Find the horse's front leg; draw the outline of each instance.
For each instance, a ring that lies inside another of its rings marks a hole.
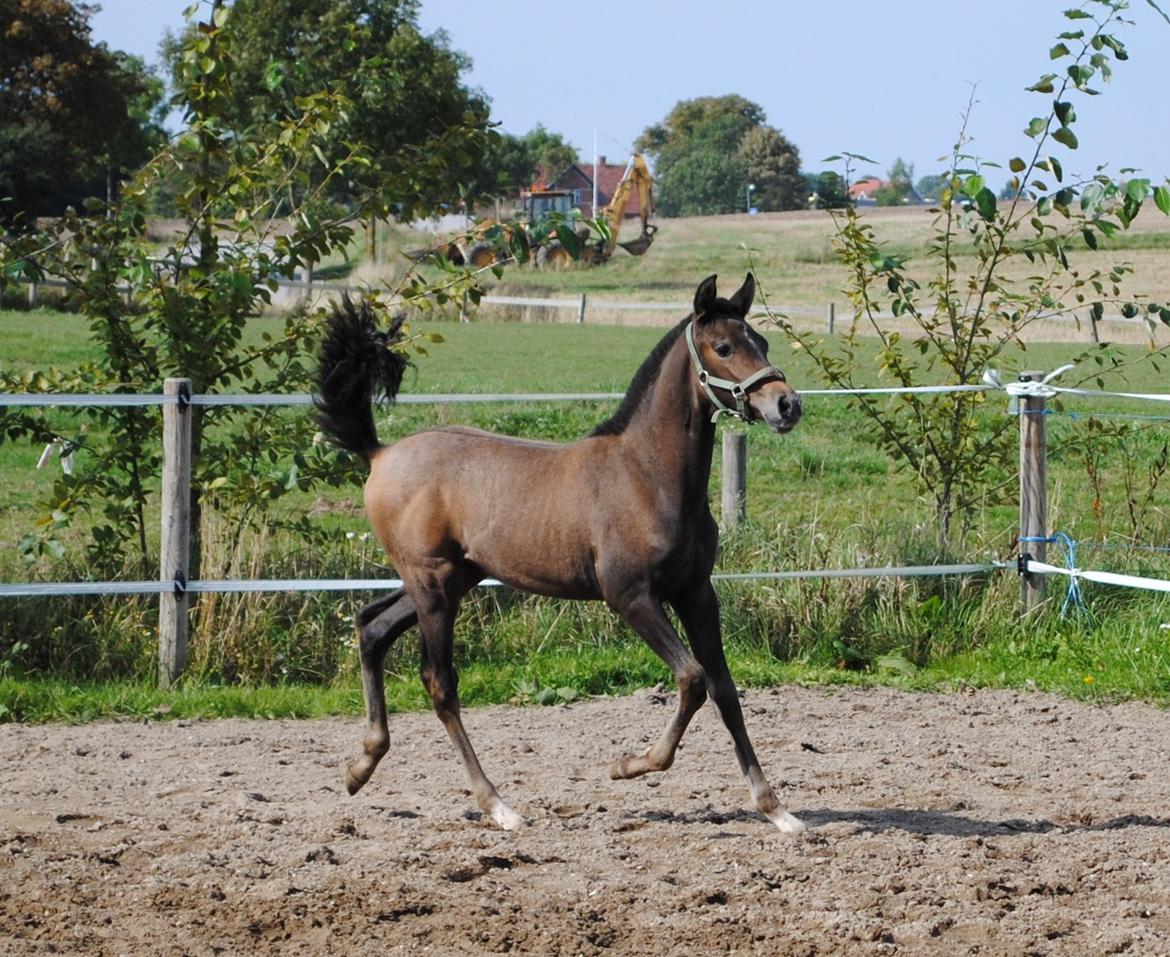
[[[706,681],[703,669],[682,643],[666,615],[661,603],[647,593],[641,593],[631,600],[610,604],[672,670],[678,684],[679,696],[677,711],[657,742],[641,755],[622,755],[611,767],[611,777],[615,779],[633,778],[651,771],[664,771],[672,765],[678,745],[691,719],[706,699]]]
[[[782,809],[759,764],[747,732],[737,691],[726,662],[722,641],[718,599],[708,579],[699,588],[690,590],[672,603],[686,631],[696,657],[706,673],[707,689],[732,737],[737,761],[747,781],[756,808],[784,832],[804,831],[804,825],[794,816]]]

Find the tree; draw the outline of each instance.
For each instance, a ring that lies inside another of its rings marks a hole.
[[[845,179],[835,171],[827,170],[814,175],[811,186],[813,203],[817,209],[841,209],[849,205],[849,199]]]
[[[490,106],[485,95],[464,85],[461,77],[471,64],[466,56],[449,48],[449,38],[441,31],[426,37],[418,30],[418,0],[236,0],[230,7],[234,47],[233,84],[225,93],[222,115],[229,129],[257,131],[295,109],[300,98],[334,90],[346,90],[351,104],[320,148],[331,162],[343,157],[354,144],[359,145],[367,158],[329,186],[329,196],[344,202],[370,189],[387,192],[386,211],[406,216],[439,203],[456,203],[477,181],[488,137],[463,138],[468,123],[486,133]],[[191,24],[182,37],[168,37],[163,51],[174,77],[182,70],[183,43],[199,42],[197,25]],[[446,149],[443,142],[448,135],[462,142],[462,150]]]
[[[941,197],[947,181],[944,176],[936,174],[927,174],[920,178],[915,186],[915,190],[922,199],[937,203]]]
[[[740,143],[740,153],[745,163],[748,180],[755,186],[754,203],[762,209],[774,211],[803,208],[807,203],[808,187],[800,173],[798,150],[779,131],[767,126],[758,126],[747,130]]]
[[[1077,149],[1073,97],[1095,95],[1097,80],[1108,79],[1114,64],[1129,57],[1115,31],[1129,5],[1123,0],[1097,0],[1094,14],[1078,7],[1065,11],[1066,28],[1047,55],[1061,73],[1045,73],[1028,89],[1044,97],[1045,108],[1024,128],[1035,147],[1008,160],[1010,201],[1000,204],[982,174],[988,163],[965,152],[965,122],[950,160],[931,237],[921,261],[910,271],[906,259],[881,243],[874,230],[851,205],[835,216],[834,246],[846,269],[855,318],[845,335],[832,343],[783,323],[788,332],[834,386],[851,389],[872,384],[858,337],[863,331],[877,337],[877,374],[901,388],[941,382],[964,386],[978,385],[989,370],[1009,368],[1025,331],[1034,324],[1081,310],[1098,319],[1107,307],[1127,317],[1170,325],[1170,306],[1123,293],[1122,285],[1134,266],[1121,258],[1108,267],[1078,268],[1076,253],[1128,228],[1152,194],[1150,179],[1113,180],[1100,169],[1087,182],[1066,182],[1062,149]],[[971,507],[1007,498],[1018,442],[1014,423],[1006,416],[986,414],[984,393],[970,391],[952,395],[904,393],[885,401],[859,393],[851,400],[872,424],[877,443],[920,483],[936,511],[939,554],[947,554],[956,530],[965,534]],[[1078,356],[1092,369],[1118,368],[1124,362],[1105,344]],[[1169,182],[1152,188],[1153,204],[1170,215]],[[912,329],[905,335],[886,320],[890,314]],[[1136,362],[1166,355],[1166,346]],[[864,157],[844,153],[850,164]]]
[[[577,162],[578,158],[576,149],[564,140],[561,134],[548,131],[542,124],[538,124],[523,137],[523,141],[530,153],[537,169],[550,182],[555,181],[573,164]]]
[[[907,164],[902,158],[898,157],[887,174],[886,183],[874,192],[877,205],[882,206],[900,206],[909,201],[913,192],[913,164]]]
[[[0,223],[60,212],[66,203],[80,201],[88,187],[103,183],[111,169],[136,167],[146,160],[153,141],[149,104],[162,94],[140,62],[92,41],[88,19],[95,8],[62,0],[0,0]]]
[[[684,142],[670,144],[662,150],[655,174],[660,196],[657,207],[665,216],[707,215],[735,211],[742,208],[748,179],[747,166],[737,148],[748,128],[743,117],[735,114],[710,117],[694,129]]]
[[[735,94],[719,97],[703,97],[679,102],[661,123],[648,127],[637,140],[637,148],[650,154],[654,161],[660,212],[669,216],[731,212],[744,208],[746,186],[750,182],[756,186],[759,204],[768,209],[796,208],[804,205],[804,187],[799,171],[799,152],[778,131],[764,125],[765,113],[759,105]]]

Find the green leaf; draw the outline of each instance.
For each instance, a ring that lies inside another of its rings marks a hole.
[[[1153,193],[1155,205],[1163,214],[1170,215],[1170,188],[1164,185],[1155,188]]]
[[[557,237],[571,257],[575,260],[579,260],[581,255],[581,240],[577,233],[569,225],[562,223],[557,223],[554,227],[554,231]]]
[[[1068,19],[1072,20],[1087,19],[1091,17],[1091,14],[1079,8],[1075,8],[1064,11],[1064,16]]]
[[[1054,82],[1056,78],[1056,74],[1045,74],[1033,85],[1026,88],[1027,92],[1050,93],[1054,92]]]
[[[1058,159],[1050,156],[1049,161],[1050,168],[1059,183],[1063,181],[1063,170],[1062,165]]]
[[[984,187],[975,197],[975,201],[980,214],[984,220],[990,222],[994,221],[997,210],[997,203],[995,194],[988,188]]]
[[[1047,128],[1048,124],[1047,120],[1038,117],[1032,119],[1024,131],[1028,137],[1035,138],[1043,134]]]
[[[1130,180],[1126,184],[1126,195],[1136,203],[1142,203],[1147,197],[1149,193],[1150,181],[1148,178],[1135,178]]]
[[[1066,146],[1070,149],[1076,149],[1080,143],[1072,130],[1067,127],[1061,127],[1053,133],[1053,138],[1058,142]]]
[[[1095,250],[1098,248],[1098,241],[1096,236],[1092,229],[1088,226],[1085,226],[1082,230],[1082,235],[1086,244],[1090,249]]]
[[[1026,163],[1021,157],[1014,157],[1009,162],[1009,169],[1013,172],[1018,173],[1022,171],[1026,168]]]
[[[1061,126],[1067,127],[1076,120],[1075,110],[1072,104],[1066,101],[1055,101],[1053,105],[1053,112]]]
[[[1050,50],[1050,60],[1055,60],[1069,54],[1069,49],[1062,41],[1053,46]]]

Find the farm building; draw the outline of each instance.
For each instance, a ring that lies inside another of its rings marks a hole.
[[[595,218],[592,202],[594,163],[574,163],[552,181],[546,182],[542,180],[534,185],[532,189],[565,190],[570,192],[572,205],[580,209],[585,218]],[[627,168],[626,163],[610,164],[606,162],[606,156],[598,156],[597,168],[598,202],[602,208],[610,202]],[[624,211],[625,217],[637,217],[639,213],[637,194],[635,190],[627,201]]]

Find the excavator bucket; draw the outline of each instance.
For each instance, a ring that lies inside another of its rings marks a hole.
[[[617,243],[631,255],[640,256],[646,253],[653,241],[656,227],[647,227],[637,239]]]

